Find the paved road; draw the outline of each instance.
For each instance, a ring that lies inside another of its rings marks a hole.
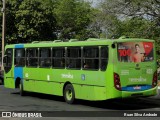
[[[89,114],[93,114],[93,117],[95,112],[102,112],[100,111],[109,112],[111,111],[114,112],[116,116],[116,112],[119,111],[127,111],[134,110],[135,112],[148,111],[160,111],[160,95],[159,95],[152,97],[146,98],[132,99],[118,100],[106,101],[98,102],[94,102],[79,100],[74,104],[72,105],[70,105],[65,102],[64,101],[63,97],[60,97],[48,95],[33,93],[29,93],[25,96],[20,96],[19,93],[18,89],[16,90],[6,88],[5,89],[3,85],[0,85],[0,111],[37,111],[35,112],[42,111],[50,111],[54,112],[61,111],[82,111],[82,113],[86,111],[94,111]],[[58,117],[57,119],[59,120],[60,118]],[[160,89],[159,92],[160,94]]]

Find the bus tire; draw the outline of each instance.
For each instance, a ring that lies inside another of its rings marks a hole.
[[[75,100],[75,92],[73,86],[71,84],[67,84],[64,89],[63,95],[65,100],[68,104],[72,104]]]
[[[23,96],[25,95],[25,92],[23,88],[23,84],[21,80],[20,82],[19,88],[20,90],[20,95]]]

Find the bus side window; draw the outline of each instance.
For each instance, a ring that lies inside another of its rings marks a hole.
[[[61,48],[52,48],[52,67],[55,68],[62,68],[60,69],[65,68],[65,48],[63,47],[59,47]]]
[[[102,48],[101,46],[101,58],[100,56],[101,61],[101,65],[99,66],[101,66],[101,70],[104,71],[106,70],[108,62],[108,47],[107,46],[103,46]]]
[[[26,58],[27,56],[27,60],[26,65],[30,67],[37,67],[38,65],[38,49],[36,48],[31,48],[27,49],[27,50],[26,54],[27,52]]]
[[[14,62],[15,67],[21,66],[21,67],[25,66],[25,49],[23,48],[17,48],[19,49],[15,49],[15,53]]]
[[[51,67],[51,49],[49,48],[40,48],[39,51],[39,66],[42,67]]]
[[[81,67],[81,48],[79,47],[68,47],[67,50],[67,68],[76,69],[80,69]]]
[[[83,68],[86,69],[98,70],[99,68],[99,47],[97,46],[98,47],[92,46],[94,47],[84,47],[83,50]]]

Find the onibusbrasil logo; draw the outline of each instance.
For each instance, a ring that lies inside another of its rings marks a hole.
[[[8,117],[6,118],[13,117],[33,117],[37,118],[42,117],[42,114],[39,112],[34,113],[36,112],[2,112],[2,117]]]

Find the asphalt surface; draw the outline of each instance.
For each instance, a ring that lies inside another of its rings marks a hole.
[[[51,119],[48,117],[54,117],[54,119],[59,120],[64,119],[68,119],[72,120],[75,117],[81,120],[82,119],[90,119],[92,118],[93,120],[100,119],[96,117],[100,117],[102,119],[110,118],[111,117],[115,117],[115,119],[119,119],[119,117],[122,117],[122,119],[126,119],[127,118],[122,115],[125,113],[132,113],[130,114],[140,113],[138,114],[152,112],[158,114],[159,117],[160,115],[160,94],[157,95],[152,97],[145,98],[129,99],[125,99],[121,100],[119,99],[115,100],[111,100],[95,102],[81,100],[77,100],[76,103],[71,105],[66,103],[62,97],[55,96],[35,93],[29,93],[28,92],[26,96],[21,96],[19,95],[19,91],[17,88],[16,90],[12,89],[4,88],[4,86],[0,84],[0,111],[2,112],[6,111],[17,112],[25,113],[26,111],[39,113],[44,112],[43,115],[50,115],[46,117],[48,118],[46,119]],[[132,116],[131,119],[135,119]],[[152,117],[155,119],[158,117]],[[160,90],[157,91],[160,93]]]

